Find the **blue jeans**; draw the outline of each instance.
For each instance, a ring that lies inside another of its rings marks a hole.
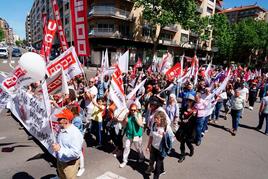
[[[102,144],[102,122],[99,122],[92,120],[91,131],[96,137],[96,140],[99,146],[100,145]]]
[[[205,120],[206,120],[205,117],[197,117],[196,124],[196,142],[202,141],[201,140],[201,135],[203,128]]]
[[[268,134],[268,114],[262,113],[259,117],[259,123],[257,128],[261,129],[264,121],[264,117],[266,120],[266,127],[265,134]]]
[[[223,104],[223,102],[217,102],[213,111],[212,115],[212,119],[218,120],[221,108],[222,108]]]
[[[204,131],[208,130],[208,122],[210,115],[208,116],[206,116],[203,124],[202,132],[206,132]]]
[[[233,110],[232,108],[231,112],[232,120],[232,126],[234,130],[237,130],[239,124],[240,118],[242,111],[243,110]]]

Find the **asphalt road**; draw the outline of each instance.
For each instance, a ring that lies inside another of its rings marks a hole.
[[[232,136],[228,131],[231,125],[230,115],[228,120],[221,119],[217,125],[209,126],[209,131],[205,136],[200,147],[195,147],[195,153],[193,157],[187,157],[183,163],[178,163],[179,143],[175,142],[174,146],[175,152],[165,159],[165,169],[167,173],[160,177],[164,179],[219,179],[268,179],[268,137],[263,132],[257,131],[253,128],[258,124],[257,109],[260,103],[257,103],[256,108],[252,111],[246,109],[236,136]],[[20,128],[19,123],[9,114],[4,110],[1,112],[0,125],[0,179],[13,179],[50,178],[56,174],[56,170],[52,163],[52,159],[44,152],[34,140],[28,140],[28,136],[24,130]],[[148,163],[142,164],[138,164],[133,160],[135,155],[134,151],[130,156],[130,161],[126,167],[122,169],[119,168],[119,160],[110,153],[113,149],[111,146],[99,150],[92,147],[87,147],[85,143],[85,164],[86,170],[81,179],[89,179],[96,178],[106,173],[107,178],[127,178],[131,179],[148,178],[144,173]],[[0,58],[0,71],[9,70],[8,63],[3,63]],[[144,143],[147,143],[147,137],[144,137]],[[147,159],[149,154],[145,152]],[[265,127],[260,131],[264,131]]]

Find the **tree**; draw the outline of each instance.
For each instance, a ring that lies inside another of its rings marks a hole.
[[[20,40],[16,40],[18,41],[15,41],[16,46],[21,46],[23,43],[24,42]]]
[[[268,41],[267,43],[268,33],[268,24],[263,21],[256,21],[253,19],[246,19],[238,23],[233,26],[235,37],[235,41],[234,50],[237,52],[234,54],[234,58],[238,59],[239,62],[243,62],[249,64],[247,65],[251,65],[253,59],[257,64],[257,59],[261,57],[264,53],[265,54],[267,55]]]
[[[4,37],[4,32],[2,28],[0,28],[0,42],[3,41]]]
[[[228,61],[229,64],[231,60],[233,55],[233,49],[235,41],[234,40],[234,34],[226,16],[227,15],[219,14],[215,14],[211,19],[212,28],[213,32],[213,38],[214,46],[218,48],[218,51],[216,57],[218,59],[221,61]]]
[[[159,42],[160,36],[164,27],[170,25],[179,24],[183,26],[184,27],[189,27],[195,16],[196,9],[197,9],[195,0],[140,0],[134,0],[136,9],[137,8],[142,8],[143,10],[143,20],[144,18],[146,24],[150,26],[152,30],[152,38],[154,46],[153,47],[153,53],[155,53],[157,49],[157,46]]]

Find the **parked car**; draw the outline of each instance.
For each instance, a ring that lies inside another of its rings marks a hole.
[[[20,57],[22,54],[20,50],[21,49],[15,48],[14,48],[12,52],[12,57]]]
[[[4,47],[0,48],[0,58],[8,58],[8,49]]]

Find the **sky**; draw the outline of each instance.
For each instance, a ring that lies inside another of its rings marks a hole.
[[[29,12],[34,1],[35,0],[0,0],[0,17],[5,19],[8,23],[13,29],[16,34],[20,36],[20,38],[25,39],[25,22],[27,13]],[[233,6],[249,5],[253,4],[257,2],[259,6],[260,6],[268,10],[268,0],[223,0],[223,7],[226,8],[235,7]]]

